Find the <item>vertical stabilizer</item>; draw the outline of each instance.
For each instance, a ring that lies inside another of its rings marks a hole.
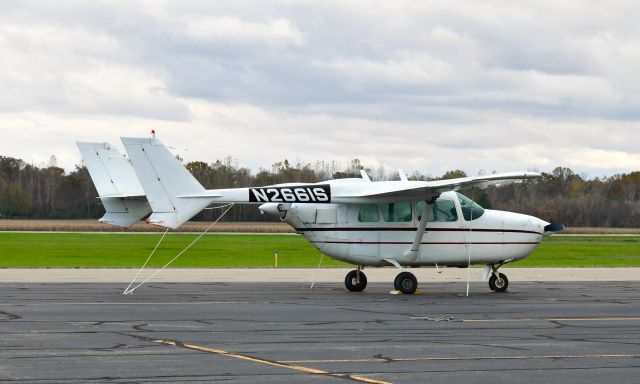
[[[129,227],[152,212],[147,201],[142,187],[137,178],[132,166],[126,158],[108,143],[82,142],[76,142],[106,212],[107,213],[98,221],[116,226]]]
[[[171,228],[176,228],[208,206],[213,201],[213,197],[183,197],[187,195],[196,195],[206,190],[168,150],[157,138],[121,138],[128,154],[134,169],[147,196],[153,212],[148,221],[153,224]]]

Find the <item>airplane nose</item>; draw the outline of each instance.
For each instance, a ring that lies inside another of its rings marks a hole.
[[[560,223],[546,223],[548,224],[544,226],[544,231],[545,235],[546,235],[561,231],[564,229],[564,225]]]
[[[525,230],[535,232],[542,234],[544,230],[545,226],[549,225],[549,223],[545,221],[533,216],[509,212],[503,212],[505,228],[509,228]]]
[[[544,230],[544,228],[550,224],[550,223],[544,220],[540,219],[538,219],[539,225],[539,230]]]

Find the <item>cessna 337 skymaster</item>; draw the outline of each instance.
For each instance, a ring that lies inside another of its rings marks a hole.
[[[160,141],[153,138],[121,138],[130,159],[128,161],[107,143],[77,143],[107,213],[100,221],[114,225],[128,227],[149,214],[147,223],[175,229],[209,205],[216,203],[259,204],[262,213],[278,217],[291,226],[323,254],[358,266],[346,275],[345,284],[349,291],[363,291],[368,283],[362,269],[366,266],[378,267],[392,264],[400,270],[394,282],[395,289],[406,294],[415,293],[417,286],[417,278],[403,267],[435,266],[470,267],[473,263],[486,265],[484,277],[489,279],[490,290],[502,292],[508,288],[508,278],[498,270],[504,264],[523,259],[533,252],[544,236],[562,230],[562,225],[549,223],[538,218],[516,213],[485,209],[456,191],[475,187],[479,188],[502,183],[538,178],[541,174],[530,172],[507,173],[434,181],[411,181],[400,171],[401,181],[371,181],[363,170],[361,178],[340,179],[310,184],[291,183],[261,187],[206,190],[174,157]]]

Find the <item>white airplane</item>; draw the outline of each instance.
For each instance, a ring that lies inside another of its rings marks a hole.
[[[509,212],[485,209],[456,191],[471,188],[482,188],[491,185],[537,178],[542,175],[531,172],[506,173],[435,181],[411,181],[400,171],[400,181],[372,182],[363,170],[361,178],[340,179],[308,184],[292,183],[258,187],[207,190],[183,167],[159,140],[152,138],[121,138],[129,157],[129,163],[107,143],[78,143],[89,171],[107,211],[101,222],[128,227],[149,213],[147,202],[152,212],[147,223],[175,229],[212,203],[260,204],[261,213],[278,217],[291,226],[321,252],[335,259],[357,266],[345,276],[345,286],[350,291],[363,291],[367,283],[364,267],[394,266],[400,270],[394,281],[394,289],[406,294],[415,293],[418,285],[416,277],[403,268],[426,266],[468,267],[478,263],[486,266],[484,275],[493,291],[504,292],[508,286],[508,278],[498,269],[505,264],[523,259],[533,252],[544,236],[562,230],[562,224],[553,224],[532,216]],[[133,181],[132,170],[138,177]]]

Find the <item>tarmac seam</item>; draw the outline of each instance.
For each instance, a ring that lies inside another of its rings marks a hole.
[[[640,321],[640,317],[581,317],[571,318],[567,317],[565,318],[560,317],[556,318],[514,318],[510,319],[506,318],[502,319],[468,319],[463,322],[478,322],[476,323],[485,322],[524,322],[547,321],[612,321]]]
[[[158,302],[138,302],[134,301],[130,302],[119,301],[109,302],[104,301],[100,302],[81,302],[61,301],[57,301],[55,305],[83,306],[92,305],[108,306],[111,305],[156,305]],[[206,301],[190,302],[185,301],[181,302],[164,302],[163,305],[231,305],[250,304],[246,301]],[[42,304],[52,305],[48,302],[29,302],[29,305],[44,305]],[[24,304],[11,303],[5,305],[19,306],[23,306]],[[0,312],[1,314],[6,312]]]
[[[282,361],[282,363],[289,363],[293,364],[302,363],[349,363],[372,362],[403,362],[426,361],[453,361],[508,360],[541,360],[550,359],[554,360],[563,359],[595,359],[618,358],[626,358],[633,359],[640,358],[640,354],[597,354],[593,355],[556,355],[522,356],[479,356],[457,357],[452,356],[432,357],[398,358],[391,358],[387,357],[383,358],[357,359],[337,359],[315,360],[290,360]]]

